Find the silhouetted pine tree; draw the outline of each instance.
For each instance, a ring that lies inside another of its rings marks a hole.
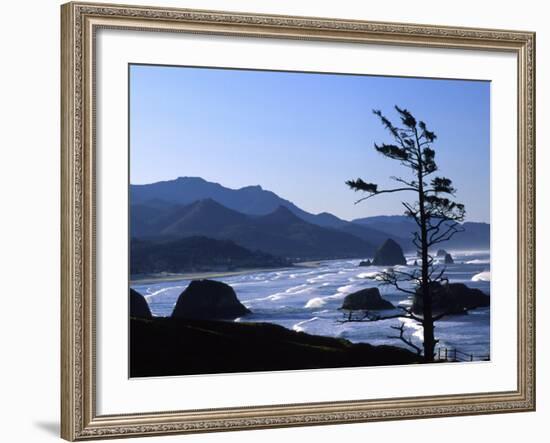
[[[417,268],[410,272],[401,270],[390,269],[381,273],[377,279],[403,292],[422,297],[422,315],[415,315],[411,308],[402,308],[403,314],[383,318],[366,313],[365,317],[356,321],[374,321],[382,319],[401,317],[411,318],[423,325],[423,350],[404,336],[404,325],[392,327],[400,332],[397,338],[414,348],[419,354],[423,351],[424,359],[427,363],[433,361],[437,341],[434,336],[434,323],[448,313],[442,313],[434,316],[432,309],[432,297],[430,291],[434,283],[446,280],[444,276],[445,267],[435,266],[433,257],[428,253],[434,245],[449,240],[453,235],[462,230],[459,222],[464,220],[465,206],[450,199],[455,193],[451,179],[434,175],[438,168],[435,159],[434,143],[437,137],[423,121],[418,121],[408,110],[395,107],[401,122],[399,126],[395,125],[378,110],[373,111],[393,138],[393,143],[374,144],[375,150],[390,159],[397,161],[411,172],[411,178],[391,177],[400,186],[390,189],[380,189],[377,184],[364,181],[360,178],[345,182],[351,189],[368,193],[355,203],[383,194],[394,193],[409,193],[416,199],[411,202],[402,201],[406,215],[414,219],[418,227],[418,231],[414,232],[412,241],[417,249],[417,253],[420,260],[420,273]],[[405,281],[414,282],[414,291],[401,286]]]

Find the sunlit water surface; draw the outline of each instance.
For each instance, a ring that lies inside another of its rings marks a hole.
[[[396,334],[390,327],[405,322],[407,336],[411,336],[419,344],[422,336],[421,327],[413,321],[396,319],[365,323],[340,323],[342,312],[338,310],[347,294],[368,287],[378,286],[383,297],[396,305],[411,305],[410,297],[392,287],[383,286],[368,278],[383,269],[379,267],[358,267],[359,259],[322,261],[316,267],[297,267],[272,271],[254,272],[215,279],[225,282],[233,287],[240,301],[253,312],[235,321],[266,322],[278,324],[290,329],[320,335],[345,338],[353,342],[367,342],[373,344],[403,344],[386,336]],[[484,308],[471,311],[468,315],[450,316],[436,324],[436,335],[442,347],[457,348],[461,351],[479,356],[490,354],[490,308]],[[455,264],[447,265],[446,274],[450,282],[461,282],[490,294],[490,263],[488,251],[450,251],[455,260]],[[177,281],[132,284],[133,288],[145,296],[154,316],[170,316],[179,295],[189,284],[190,280]],[[414,257],[407,257],[410,269],[414,262]],[[391,310],[381,314],[392,314]]]

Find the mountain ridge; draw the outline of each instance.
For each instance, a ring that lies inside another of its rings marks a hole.
[[[259,185],[251,185],[236,189],[227,188],[218,183],[211,182],[199,177],[180,177],[176,179],[148,184],[130,185],[131,221],[131,232],[137,236],[150,236],[156,234],[163,236],[187,235],[213,235],[223,230],[232,230],[232,236],[247,237],[246,233],[236,228],[236,224],[246,225],[250,222],[244,216],[258,219],[277,212],[282,216],[280,208],[287,208],[286,217],[288,223],[290,213],[300,220],[316,226],[347,234],[376,248],[389,237],[408,251],[414,250],[411,240],[412,233],[417,229],[414,220],[401,215],[367,217],[346,221],[328,212],[313,214],[303,210],[290,201],[283,198]],[[444,243],[447,247],[460,249],[488,247],[490,242],[490,225],[480,222],[467,222],[463,224],[467,232],[458,234],[449,242]],[[189,213],[189,206],[197,202],[201,205],[210,205],[210,216],[203,215],[193,222],[193,216]],[[213,201],[227,210],[211,207]],[[259,227],[255,225],[257,237]],[[292,223],[299,225],[295,218]],[[252,241],[252,236],[248,236],[248,241]],[[176,212],[181,211],[181,218]],[[306,229],[302,227],[303,235]]]
[[[328,212],[313,214],[303,210],[290,201],[280,197],[272,191],[266,190],[259,185],[252,185],[237,189],[227,188],[218,183],[209,182],[199,177],[180,177],[174,180],[158,182],[150,184],[130,185],[130,205],[143,205],[152,200],[158,207],[160,200],[168,204],[187,205],[196,201],[210,198],[228,208],[247,215],[261,216],[271,213],[281,206],[288,208],[291,212],[303,220],[322,227],[342,230],[359,238],[366,241],[372,239],[371,243],[381,243],[387,238],[387,234],[366,226],[352,226],[352,222],[343,220]],[[410,249],[410,241],[398,235],[391,234],[391,238],[400,243],[402,247]]]
[[[375,245],[345,232],[312,224],[298,217],[284,206],[279,206],[274,212],[260,216],[246,215],[225,207],[212,199],[204,199],[185,206],[175,206],[173,210],[160,216],[143,231],[136,231],[136,227],[145,225],[134,218],[134,211],[131,209],[131,238],[153,241],[170,241],[193,236],[203,236],[219,240],[229,240],[250,250],[259,251],[281,257],[295,259],[322,259],[346,257],[362,257],[371,255],[375,249]],[[143,202],[139,205],[143,208]]]

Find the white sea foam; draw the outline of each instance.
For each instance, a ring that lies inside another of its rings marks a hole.
[[[350,292],[354,287],[354,285],[345,285],[337,288],[338,293],[345,294]]]
[[[412,336],[416,338],[417,340],[422,341],[423,341],[423,327],[418,323],[415,320],[407,318],[400,318],[401,322],[405,324],[405,328],[410,329],[412,329]]]
[[[356,260],[326,261],[320,266],[304,269],[289,269],[270,272],[255,272],[226,277],[220,280],[234,287],[240,301],[252,311],[253,315],[240,317],[237,321],[244,322],[254,321],[275,323],[285,327],[313,334],[344,337],[353,342],[367,342],[375,344],[387,343],[407,347],[398,340],[388,339],[388,335],[395,336],[396,332],[389,328],[399,320],[380,321],[367,324],[360,323],[338,324],[343,315],[338,309],[343,298],[348,294],[367,287],[379,287],[382,296],[397,306],[410,306],[412,302],[407,294],[401,293],[388,286],[382,286],[375,280],[364,279],[368,275],[376,276],[384,267],[358,268]],[[457,346],[460,350],[482,354],[489,353],[489,309],[480,309],[467,316],[450,317],[439,325],[436,334],[444,346]],[[169,316],[179,295],[190,281],[182,279],[177,281],[150,283],[132,287],[147,297],[152,313],[157,316]],[[463,282],[489,292],[490,272],[480,274],[489,276],[487,280],[479,279],[478,272],[489,271],[490,264],[464,264],[465,260],[488,260],[487,252],[468,255],[452,255],[459,262],[447,273],[451,282]],[[411,337],[417,345],[421,344],[421,327],[414,322],[406,322],[406,336]],[[410,261],[415,259],[411,256],[406,256]]]
[[[490,260],[488,259],[473,259],[475,260],[470,260],[465,262],[465,264],[489,264],[490,262]]]
[[[151,289],[153,288],[148,288],[144,296],[147,299],[162,295],[167,292],[171,292],[175,290],[182,290],[186,288],[186,286],[172,286],[170,287],[163,288],[156,290]]]
[[[326,273],[307,279],[307,283],[312,284],[317,283],[318,281],[326,279],[334,275],[333,273]]]
[[[313,322],[320,319],[318,318],[320,317],[313,317],[313,318],[300,322],[294,325],[293,325],[292,329],[297,332],[302,332],[305,330],[303,326],[304,325],[308,323]]]
[[[475,275],[470,279],[473,281],[487,281],[487,282],[491,280],[490,273],[490,271],[485,271]]]
[[[325,305],[326,304],[326,300],[321,297],[316,297],[311,299],[306,303],[304,307],[307,308],[313,309],[315,308],[319,308]]]
[[[372,272],[364,272],[357,275],[358,278],[365,279],[373,279],[377,278],[380,274],[380,272],[376,271]]]

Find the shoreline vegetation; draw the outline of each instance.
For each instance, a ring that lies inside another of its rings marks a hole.
[[[267,371],[297,370],[396,365],[421,363],[421,358],[407,349],[390,345],[373,346],[367,343],[352,343],[345,339],[321,336],[290,330],[275,324],[162,317],[154,317],[147,319],[131,317],[130,322],[130,378],[145,377]]]

